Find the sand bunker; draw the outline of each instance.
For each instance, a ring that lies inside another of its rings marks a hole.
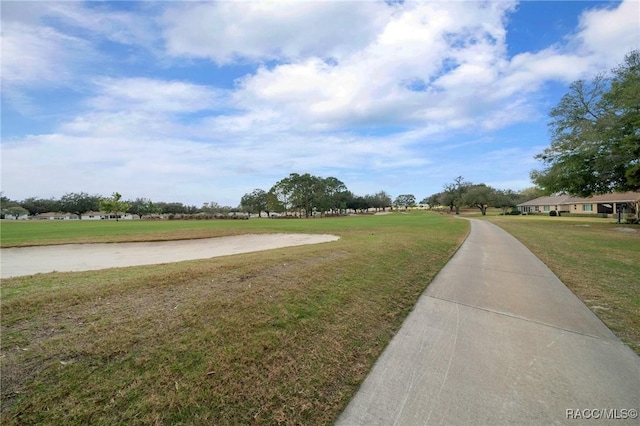
[[[201,259],[280,248],[335,241],[340,238],[332,235],[300,234],[252,234],[227,237],[159,242],[88,244],[77,244],[0,249],[1,278],[5,278],[51,272],[88,271],[116,267],[134,266],[176,262],[188,260]]]

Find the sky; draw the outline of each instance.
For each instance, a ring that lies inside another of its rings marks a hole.
[[[543,166],[533,157],[549,145],[548,114],[576,79],[588,79],[621,63],[628,52],[640,48],[640,0],[598,1],[224,1],[220,2],[120,1],[1,1],[1,192],[11,199],[58,197],[74,191],[108,196],[117,191],[126,199],[142,198],[200,206],[207,201],[237,207],[242,196],[258,188],[268,191],[277,181],[293,173],[339,178],[357,196],[384,190],[392,196],[411,193],[419,200],[440,191],[457,177],[503,189],[519,190],[530,187],[529,171]]]

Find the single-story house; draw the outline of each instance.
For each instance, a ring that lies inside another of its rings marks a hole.
[[[115,220],[117,215],[114,214],[109,214],[105,212],[100,212],[90,211],[82,214],[82,220],[104,220],[111,219]],[[117,219],[122,220],[130,220],[135,218],[135,216],[129,213],[122,213],[117,216]]]
[[[532,213],[547,213],[551,211],[566,211],[566,206],[574,200],[578,200],[578,198],[567,196],[547,196],[543,197],[540,197],[517,205],[518,210],[523,214]]]
[[[78,220],[78,216],[74,214],[61,212],[49,212],[43,213],[33,216],[35,220]]]
[[[585,198],[566,196],[556,196],[540,197],[517,205],[518,210],[524,214],[529,213],[546,213],[553,211],[570,213],[593,214],[617,214],[618,210],[624,213],[632,213],[637,215],[640,210],[640,192],[630,192],[618,193],[603,194]]]
[[[78,215],[72,213],[58,212],[47,212],[35,216],[34,219],[39,220],[77,220],[79,219]],[[90,211],[83,214],[81,218],[83,220],[106,220],[110,219],[115,220],[117,215],[112,214],[108,214],[104,212],[98,212]],[[129,220],[134,219],[134,215],[127,213],[118,215],[118,219],[122,219]]]
[[[19,215],[16,219],[16,216],[8,214],[4,214],[4,219],[7,220],[27,220],[29,219],[29,215],[27,214]]]

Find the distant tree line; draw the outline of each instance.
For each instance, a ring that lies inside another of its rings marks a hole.
[[[99,211],[117,216],[127,213],[140,217],[156,215],[210,213],[226,213],[239,210],[240,209],[224,206],[220,206],[214,202],[206,203],[200,208],[193,205],[188,205],[178,202],[154,202],[146,198],[137,198],[133,200],[122,200],[122,195],[117,192],[113,193],[111,197],[106,197],[81,192],[64,194],[60,199],[31,197],[20,201],[12,200],[2,194],[0,198],[0,205],[3,217],[7,215],[18,217],[26,214],[32,216],[49,212],[62,212],[76,214],[80,219],[83,214],[92,211]]]
[[[293,173],[275,183],[269,190],[257,189],[241,197],[240,208],[247,213],[261,215],[263,211],[268,217],[273,213],[310,217],[315,214],[326,215],[334,215],[341,214],[349,210],[356,211],[362,211],[370,209],[383,210],[392,207],[392,201],[390,195],[383,191],[370,195],[358,196],[349,191],[342,181],[334,177],[323,178],[306,173],[304,174]]]
[[[459,176],[451,183],[444,185],[443,191],[432,195],[424,199],[421,203],[427,204],[433,208],[440,206],[447,208],[452,212],[459,214],[461,208],[466,207],[479,209],[483,216],[489,207],[500,208],[506,213],[518,204],[541,196],[546,194],[539,188],[529,188],[518,192],[511,190],[502,190],[493,188],[483,183],[477,184],[465,181],[463,177]]]
[[[205,202],[201,207],[175,202],[154,202],[146,198],[139,198],[124,201],[120,193],[114,192],[110,198],[83,192],[64,194],[60,199],[31,197],[20,201],[12,200],[4,196],[0,197],[0,205],[3,215],[20,216],[26,214],[33,216],[49,212],[62,212],[76,214],[79,218],[89,211],[99,211],[117,216],[126,213],[136,215],[140,218],[156,215],[194,215],[199,214],[215,216],[238,212],[253,214],[265,213],[269,216],[273,213],[308,217],[317,214],[323,215],[327,214],[334,215],[348,211],[364,211],[370,209],[385,210],[395,205],[407,207],[415,203],[415,196],[399,196],[394,202],[385,191],[359,196],[349,191],[342,181],[334,177],[323,178],[309,174],[293,173],[275,183],[268,191],[257,189],[243,196],[238,207],[222,206],[215,202]]]
[[[201,207],[175,202],[154,202],[146,197],[123,201],[121,193],[115,192],[109,197],[84,193],[66,193],[60,199],[31,197],[18,202],[1,195],[0,204],[3,217],[7,215],[17,217],[24,215],[34,216],[49,212],[62,212],[76,214],[80,219],[86,212],[99,211],[118,217],[126,212],[140,218],[161,215],[194,215],[211,217],[240,212],[270,216],[274,213],[285,216],[308,217],[318,215],[339,215],[348,212],[385,211],[392,208],[405,209],[418,205],[414,194],[400,194],[394,199],[384,190],[362,196],[353,194],[342,181],[334,177],[325,178],[308,174],[292,173],[274,184],[269,190],[257,189],[242,196],[240,203],[237,207],[222,206],[215,202],[205,202]],[[420,203],[433,207],[444,206],[458,213],[461,207],[477,207],[485,215],[487,207],[500,207],[506,211],[519,203],[544,195],[540,189],[532,188],[519,192],[495,189],[483,184],[473,184],[458,176],[452,183],[445,185],[443,191],[423,199]]]

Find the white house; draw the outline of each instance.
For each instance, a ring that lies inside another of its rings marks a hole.
[[[56,212],[49,212],[47,213],[43,213],[35,216],[34,219],[39,220],[79,220],[78,215],[72,213]],[[104,212],[98,212],[91,211],[84,213],[81,217],[82,220],[116,220],[116,215],[112,214],[108,214]],[[118,220],[131,220],[135,218],[135,216],[131,214],[127,213],[118,215]]]
[[[25,220],[29,219],[29,215],[28,214],[24,214],[17,217],[17,218],[13,215],[5,214],[4,217],[5,220]]]
[[[105,212],[100,212],[90,211],[82,214],[82,220],[116,220],[116,214],[109,214]],[[135,216],[129,213],[125,213],[117,215],[117,219],[122,220],[131,220],[135,218]]]
[[[61,212],[49,212],[43,213],[33,216],[35,220],[78,220],[78,216],[74,214]]]

